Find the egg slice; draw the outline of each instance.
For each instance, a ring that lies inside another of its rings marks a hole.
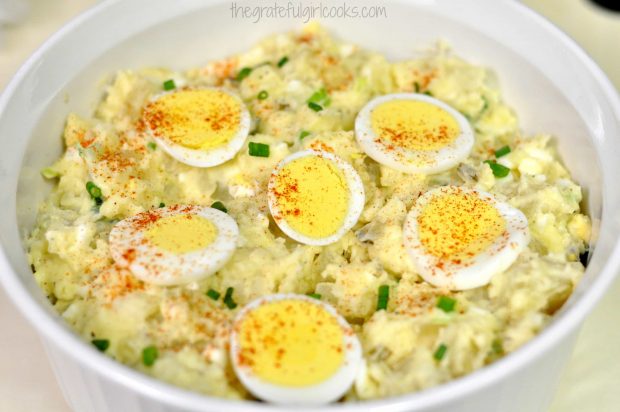
[[[506,203],[499,202],[490,193],[454,186],[445,186],[430,190],[421,196],[406,217],[403,230],[405,246],[422,278],[434,286],[457,290],[471,289],[489,284],[492,276],[507,269],[524,249],[529,241],[528,221],[522,212]]]
[[[239,231],[235,220],[227,214],[219,210],[201,206],[181,206],[177,205],[143,212],[118,222],[112,229],[109,236],[109,246],[112,257],[119,266],[128,268],[138,278],[145,282],[157,285],[180,285],[201,279],[214,273],[226,263],[234,252]]]
[[[239,97],[223,89],[211,88],[185,88],[159,94],[150,100],[143,110],[143,120],[148,132],[166,152],[179,161],[192,166],[201,167],[210,167],[223,163],[232,158],[243,146],[250,129],[251,120],[249,112]]]
[[[419,173],[430,174],[445,171],[455,166],[469,155],[474,143],[474,135],[466,118],[457,111],[441,101],[427,95],[411,93],[381,95],[367,103],[357,115],[355,123],[356,138],[363,151],[374,160],[388,167],[407,173]]]
[[[340,158],[328,152],[308,150],[298,152],[283,159],[276,167],[270,177],[268,185],[268,202],[271,213],[277,225],[283,232],[296,241],[310,245],[325,245],[335,242],[354,226],[363,210],[365,199],[363,184],[360,177],[352,166]]]
[[[339,315],[333,307],[319,300],[302,295],[288,294],[278,294],[257,299],[243,308],[234,321],[231,336],[231,355],[234,371],[244,386],[257,398],[274,403],[307,405],[328,403],[339,399],[352,385],[362,360],[360,342],[346,320]]]

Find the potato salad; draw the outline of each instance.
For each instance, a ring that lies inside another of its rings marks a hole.
[[[572,293],[584,271],[592,222],[581,208],[582,191],[558,157],[551,135],[523,135],[516,114],[504,100],[494,71],[462,59],[441,42],[400,61],[389,61],[382,54],[334,39],[319,25],[310,24],[294,32],[269,36],[248,51],[184,71],[155,68],[119,71],[109,77],[95,110],[88,116],[68,114],[63,135],[65,153],[41,173],[54,186],[39,209],[36,226],[27,238],[34,277],[60,315],[93,349],[159,380],[210,396],[302,405],[377,399],[414,392],[458,378],[513,352],[540,332]]]

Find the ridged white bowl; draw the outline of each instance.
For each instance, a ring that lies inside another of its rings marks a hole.
[[[572,297],[540,335],[508,357],[467,376],[422,392],[359,404],[335,404],[320,410],[391,411],[544,411],[549,404],[560,373],[570,353],[580,325],[615,276],[620,263],[620,189],[616,184],[620,173],[620,101],[609,81],[591,59],[570,39],[545,20],[515,1],[481,0],[406,0],[365,4],[386,6],[388,19],[331,19],[323,22],[336,36],[385,53],[390,58],[405,58],[440,37],[449,41],[461,56],[494,68],[500,78],[505,98],[516,110],[525,131],[555,133],[563,159],[577,180],[586,188],[587,204],[599,235],[585,276]],[[270,405],[210,398],[159,382],[111,360],[80,340],[56,315],[35,282],[26,259],[23,237],[32,226],[38,205],[51,186],[40,178],[39,171],[63,152],[60,136],[65,117],[71,110],[88,117],[101,94],[100,79],[120,68],[160,65],[185,68],[246,49],[264,35],[300,27],[300,19],[264,19],[260,22],[231,18],[231,1],[209,0],[136,0],[132,1],[106,1],[74,20],[47,41],[21,68],[0,99],[0,274],[7,293],[40,333],[67,401],[77,411],[239,411],[278,410]],[[236,6],[273,4],[269,2],[246,3],[239,0]]]

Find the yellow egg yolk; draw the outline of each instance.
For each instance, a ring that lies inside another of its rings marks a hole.
[[[439,149],[453,142],[461,132],[457,121],[445,110],[428,102],[412,100],[392,100],[379,105],[371,112],[371,125],[374,133],[380,141],[409,150],[426,151]]]
[[[298,387],[313,385],[323,382],[335,374],[344,362],[344,331],[335,317],[318,304],[302,300],[286,299],[264,303],[247,313],[237,326],[239,350],[237,356],[238,365],[250,367],[253,373],[262,380],[276,385]]]
[[[292,229],[301,234],[313,238],[323,238],[335,234],[343,225],[349,209],[350,191],[344,174],[333,161],[319,156],[308,156],[292,160],[280,169],[276,177],[273,193],[280,213],[274,215],[274,219],[284,219]]]
[[[451,260],[457,264],[464,260],[468,260],[489,247],[494,241],[504,233],[507,223],[494,206],[474,193],[455,190],[434,196],[423,208],[417,219],[420,240],[427,252],[437,257]]]
[[[213,243],[218,233],[217,227],[209,220],[198,215],[186,214],[179,214],[158,219],[145,233],[145,237],[155,246],[170,252],[177,254],[187,253],[203,249]]]
[[[239,130],[241,115],[241,107],[238,101],[231,95],[218,90],[208,89],[185,89],[162,95],[156,100],[149,103],[144,109],[144,120],[155,136],[164,139],[168,140],[187,148],[197,150],[208,150],[223,146],[229,143]]]

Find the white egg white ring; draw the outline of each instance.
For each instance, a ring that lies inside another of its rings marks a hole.
[[[235,220],[227,214],[219,210],[202,206],[171,206],[141,213],[118,222],[111,231],[109,237],[110,251],[113,258],[119,266],[126,267],[138,278],[150,284],[166,286],[183,284],[199,280],[214,273],[224,265],[230,258],[235,250],[239,231]],[[141,222],[146,214],[160,218],[182,214],[197,215],[207,219],[215,225],[218,232],[213,242],[203,249],[183,254],[176,254],[153,245],[145,236],[150,226]]]
[[[221,88],[201,88],[220,91],[233,97],[239,105],[240,111],[240,117],[239,128],[237,132],[229,142],[224,146],[207,150],[191,149],[175,143],[168,139],[156,136],[147,121],[147,130],[150,136],[171,156],[181,162],[194,167],[210,167],[219,165],[233,158],[243,146],[251,128],[251,116],[245,105],[240,97],[228,90]],[[167,94],[178,92],[178,90],[170,90],[172,91],[163,92],[156,95],[148,100],[152,102]]]
[[[234,321],[230,339],[231,355],[234,371],[246,389],[259,399],[277,404],[319,405],[335,401],[344,395],[352,385],[356,377],[362,362],[362,352],[359,340],[349,324],[336,310],[333,306],[314,298],[297,294],[275,294],[259,298],[247,304],[237,315]],[[344,360],[338,371],[325,381],[318,384],[301,387],[287,387],[266,382],[253,375],[251,367],[238,365],[237,361],[240,348],[238,337],[239,326],[247,313],[265,303],[289,299],[306,301],[320,306],[336,318],[344,333],[343,336]]]
[[[521,211],[506,203],[497,201],[492,194],[486,192],[452,186],[443,186],[428,191],[419,198],[406,217],[403,229],[404,245],[421,277],[433,286],[445,288],[452,290],[463,290],[476,288],[488,284],[494,275],[507,269],[517,258],[527,245],[530,239],[527,218]],[[454,190],[475,194],[495,207],[505,221],[505,235],[499,237],[486,249],[466,262],[455,263],[448,259],[442,259],[427,252],[420,240],[418,229],[418,217],[428,203],[437,195],[441,193],[448,193]]]
[[[394,169],[407,173],[420,173],[429,174],[438,173],[449,169],[457,165],[468,156],[474,146],[474,133],[467,119],[456,110],[440,100],[424,94],[408,93],[398,93],[385,95],[372,99],[361,109],[356,118],[355,125],[355,132],[357,141],[366,154],[379,163]],[[453,142],[439,149],[421,151],[402,148],[383,140],[373,132],[371,118],[372,111],[379,105],[393,100],[410,100],[427,102],[446,111],[456,120],[459,125],[461,133]]]
[[[335,242],[347,233],[357,222],[363,210],[365,202],[365,195],[363,183],[360,177],[356,171],[349,163],[329,152],[310,150],[305,150],[293,154],[283,159],[276,167],[271,174],[268,185],[268,203],[272,216],[281,216],[280,210],[278,206],[277,197],[274,190],[278,173],[285,165],[297,159],[309,156],[317,156],[330,160],[344,173],[350,193],[349,208],[344,220],[343,225],[334,234],[324,238],[312,238],[299,233],[289,226],[284,218],[280,218],[274,219],[279,228],[292,239],[304,244],[321,246],[330,244]]]

